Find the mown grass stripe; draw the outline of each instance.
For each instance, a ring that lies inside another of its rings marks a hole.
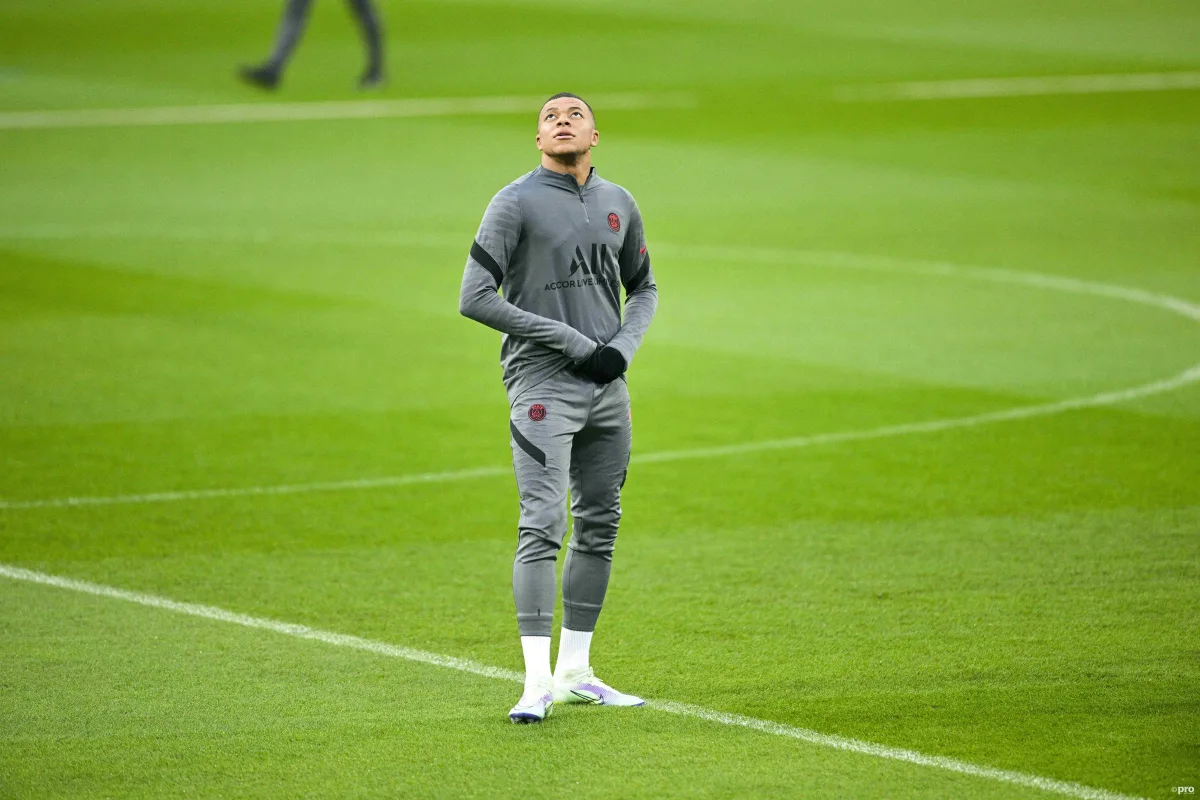
[[[941,277],[954,277],[1019,285],[1083,295],[1102,297],[1147,306],[1200,322],[1200,305],[1177,297],[1134,288],[1039,273],[926,260],[902,259],[825,251],[808,251],[766,248],[730,248],[663,243],[658,250],[681,257],[777,264],[803,263],[830,268],[904,272]],[[1126,402],[1172,391],[1200,381],[1200,363],[1173,376],[1138,386],[1098,393],[1093,395],[954,418],[913,422],[855,431],[845,431],[733,444],[636,454],[631,460],[635,465],[720,457],[938,432],[1027,419]],[[414,484],[446,482],[512,474],[509,466],[486,466],[463,470],[270,486],[235,487],[117,495],[0,501],[0,510],[16,510],[172,502],[246,496],[264,496],[397,487]]]
[[[515,682],[524,680],[521,673],[466,659],[429,652],[350,635],[320,630],[308,626],[246,615],[213,606],[175,601],[164,597],[34,571],[0,563],[0,577],[93,595],[201,618],[367,652],[455,670],[479,676]],[[811,744],[878,758],[909,763],[1085,800],[1136,800],[1130,796],[1071,782],[975,764],[941,756],[932,756],[916,751],[821,733],[813,730],[668,700],[649,700],[648,708],[723,725],[791,738]]]

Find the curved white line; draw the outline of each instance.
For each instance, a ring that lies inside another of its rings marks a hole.
[[[790,265],[799,262],[819,267],[899,272],[990,281],[1106,298],[1153,307],[1200,323],[1200,305],[1177,297],[1140,289],[1032,272],[954,264],[950,262],[856,255],[846,253],[765,248],[737,248],[659,244],[655,252],[696,259]],[[1050,415],[1085,408],[1111,405],[1172,391],[1200,381],[1200,362],[1171,377],[1138,386],[1087,396],[948,419],[898,424],[863,430],[826,433],[728,445],[670,450],[634,455],[631,463],[644,464],[717,457],[935,432]],[[56,239],[95,236],[102,238],[160,238],[170,240],[221,240],[283,244],[290,243],[372,246],[459,246],[459,236],[402,232],[373,235],[305,232],[295,234],[197,229],[144,229],[122,225],[81,228],[62,226],[0,229],[0,238]],[[510,468],[496,466],[453,471],[283,485],[221,488],[118,495],[0,501],[0,510],[11,510],[167,502],[226,497],[293,494],[390,487],[508,475]]]
[[[634,463],[652,463],[699,458],[709,458],[784,449],[791,449],[826,444],[884,438],[905,435],[935,432],[1049,415],[1084,408],[1110,405],[1166,392],[1200,381],[1200,363],[1170,378],[1136,387],[1056,402],[1008,409],[963,417],[893,425],[858,431],[839,432],[731,445],[651,453],[634,457]]]
[[[216,607],[176,601],[168,598],[42,573],[0,563],[0,577],[59,588],[133,603],[176,613],[263,630],[294,637],[455,670],[484,677],[514,682],[524,680],[521,673],[465,659],[400,646],[360,637],[315,629],[302,625],[246,615]],[[947,757],[926,755],[921,752],[821,733],[813,730],[668,700],[649,700],[647,706],[660,711],[794,739],[817,745],[879,758],[909,763],[1086,800],[1138,800],[1129,796],[1076,783],[975,764]]]

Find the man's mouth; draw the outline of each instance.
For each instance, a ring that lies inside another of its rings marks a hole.
[[[557,139],[574,138],[574,134],[568,131],[564,131],[555,135],[554,138]]]

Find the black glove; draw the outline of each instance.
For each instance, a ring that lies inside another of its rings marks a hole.
[[[608,384],[623,375],[627,366],[625,359],[617,349],[606,345],[600,345],[587,359],[575,366],[574,373],[590,379],[599,384]]]

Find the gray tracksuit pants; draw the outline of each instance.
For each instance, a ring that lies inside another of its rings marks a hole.
[[[566,370],[511,398],[510,429],[515,473],[520,497],[519,532],[513,583],[519,630],[522,636],[550,636],[555,602],[555,559],[567,532],[568,487],[574,525],[563,569],[564,628],[582,631],[593,631],[604,600],[621,513],[620,492],[625,480],[631,449],[631,420],[629,395],[624,378],[602,386]]]

